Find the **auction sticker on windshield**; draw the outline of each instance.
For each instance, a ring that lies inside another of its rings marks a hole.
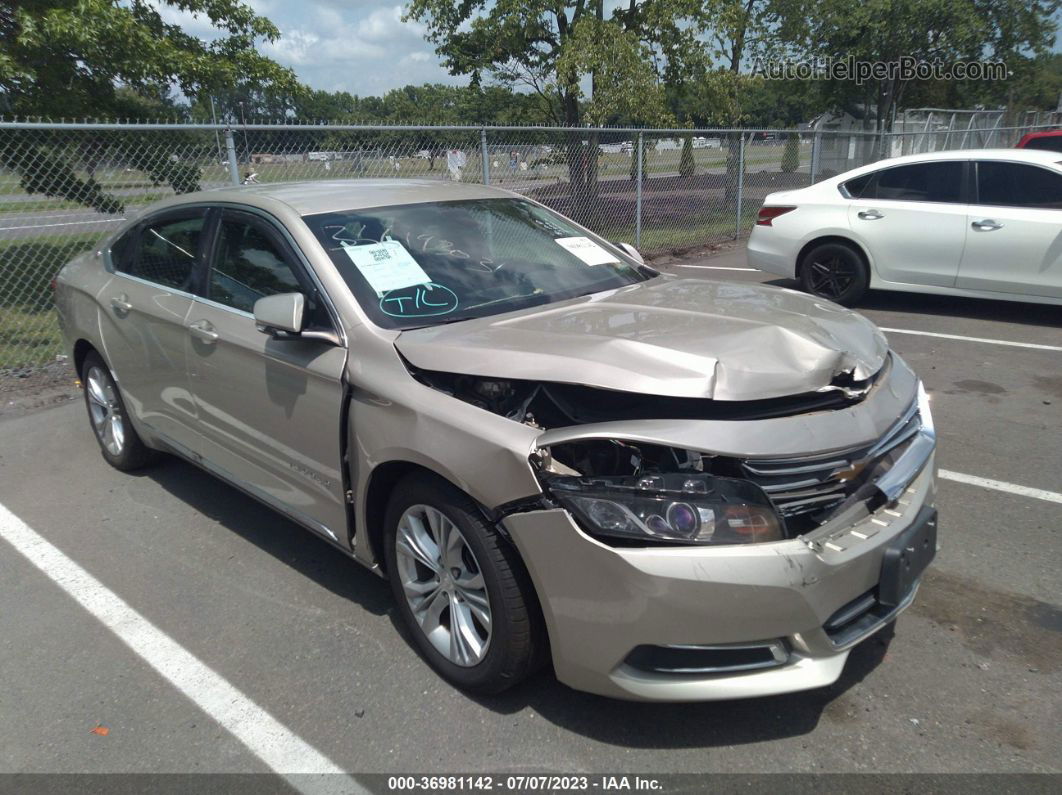
[[[379,297],[391,291],[429,283],[430,278],[399,241],[388,240],[377,243],[357,246],[342,245],[346,254]]]
[[[555,239],[556,243],[564,248],[588,265],[598,265],[620,262],[615,256],[588,238],[584,237],[565,237]]]

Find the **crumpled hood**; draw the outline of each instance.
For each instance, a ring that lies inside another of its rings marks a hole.
[[[394,343],[402,355],[418,368],[490,377],[560,382],[655,395],[736,400],[764,399],[810,392],[829,385],[836,376],[850,372],[857,381],[867,378],[881,369],[888,347],[883,334],[861,315],[802,293],[768,286],[660,276],[646,283],[519,312],[403,332]]]

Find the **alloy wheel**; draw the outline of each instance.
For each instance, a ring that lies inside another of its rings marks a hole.
[[[491,608],[484,578],[475,556],[457,525],[437,508],[419,504],[408,507],[399,520],[395,541],[397,573],[409,607],[416,622],[434,648],[453,664],[465,667],[474,666],[485,658],[491,638]]]
[[[120,456],[124,447],[126,438],[123,418],[119,407],[117,395],[113,384],[100,367],[94,366],[89,369],[85,381],[85,386],[92,424],[99,440],[108,453],[114,456]]]
[[[811,289],[814,293],[827,298],[837,298],[843,295],[850,288],[857,276],[856,268],[842,257],[834,256],[820,260],[812,261],[809,267],[809,281]]]

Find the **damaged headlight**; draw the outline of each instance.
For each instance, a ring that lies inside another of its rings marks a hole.
[[[665,473],[639,476],[552,476],[546,482],[550,494],[575,516],[589,532],[606,536],[662,543],[699,545],[757,543],[781,540],[783,536],[781,524],[766,495],[756,484],[746,481],[698,473]]]

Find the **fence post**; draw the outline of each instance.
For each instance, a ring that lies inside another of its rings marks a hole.
[[[737,178],[736,205],[736,214],[735,239],[739,238],[742,230],[743,192],[744,162],[744,149],[745,145],[743,133],[739,133],[738,171]]]
[[[231,129],[226,128],[224,132],[227,157],[230,174],[230,178],[233,185],[240,185],[240,180],[233,134]]]
[[[480,133],[481,152],[483,184],[490,185],[490,172],[488,156],[487,141],[487,137],[486,128],[481,128]]]
[[[636,166],[636,202],[635,249],[640,248],[641,244],[642,216],[642,191],[643,169],[643,133],[639,132],[637,137],[636,150],[637,165]]]
[[[814,184],[819,170],[821,151],[821,132],[817,131],[813,139],[810,168],[810,184]]]

